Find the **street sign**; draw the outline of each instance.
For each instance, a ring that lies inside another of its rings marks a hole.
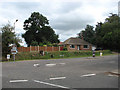
[[[15,47],[14,45],[11,50],[12,51],[16,51],[17,49],[16,45]]]
[[[17,54],[17,49],[16,45],[13,45],[11,51],[12,54]]]
[[[14,53],[13,51],[10,53],[15,54],[17,54],[16,50]]]
[[[14,44],[12,47],[11,52],[13,55],[13,59],[15,62],[15,54],[17,54],[17,46]]]

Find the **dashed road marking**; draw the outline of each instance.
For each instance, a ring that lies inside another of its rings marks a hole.
[[[87,77],[97,75],[95,74],[88,74],[84,75],[79,76],[81,77]]]
[[[39,64],[34,64],[33,66],[37,67],[41,66]]]
[[[67,78],[65,77],[58,77],[54,78],[48,78],[51,80],[63,79]]]
[[[52,66],[55,66],[57,64],[47,64],[45,65],[50,67]]]
[[[65,65],[67,63],[58,63],[61,65]]]
[[[52,63],[50,64],[46,64],[45,66],[51,67],[57,65],[65,65],[67,63]]]
[[[16,82],[27,82],[29,80],[10,80],[9,82],[13,83]]]
[[[45,82],[36,80],[33,81],[39,83],[52,86],[60,88],[64,88],[69,89],[69,87],[67,87],[55,84]]]

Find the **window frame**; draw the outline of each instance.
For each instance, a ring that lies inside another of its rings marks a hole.
[[[71,50],[72,49],[75,49],[75,45],[70,45]]]
[[[89,49],[89,45],[83,45],[84,50],[85,49]],[[86,46],[88,47],[85,47]]]

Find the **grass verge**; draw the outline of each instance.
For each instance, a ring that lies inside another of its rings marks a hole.
[[[21,52],[17,53],[15,57],[16,57],[16,61],[28,60],[32,60],[39,59],[37,60],[46,59],[53,59],[68,58],[72,58],[87,57],[91,57],[93,53],[91,52],[93,51],[77,51],[71,52],[65,51],[62,51],[58,52],[45,52],[45,55],[43,56],[39,54],[41,53],[35,52]],[[109,50],[103,50],[102,52],[104,57],[104,55],[112,55],[112,52]],[[100,52],[102,51],[96,51],[95,54],[95,56],[100,56]],[[11,59],[9,61],[13,61],[12,55],[11,54]],[[3,58],[3,61],[8,61],[8,60],[5,59],[7,58]]]

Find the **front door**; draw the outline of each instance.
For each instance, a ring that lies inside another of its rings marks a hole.
[[[80,45],[77,45],[77,50],[80,50]]]

